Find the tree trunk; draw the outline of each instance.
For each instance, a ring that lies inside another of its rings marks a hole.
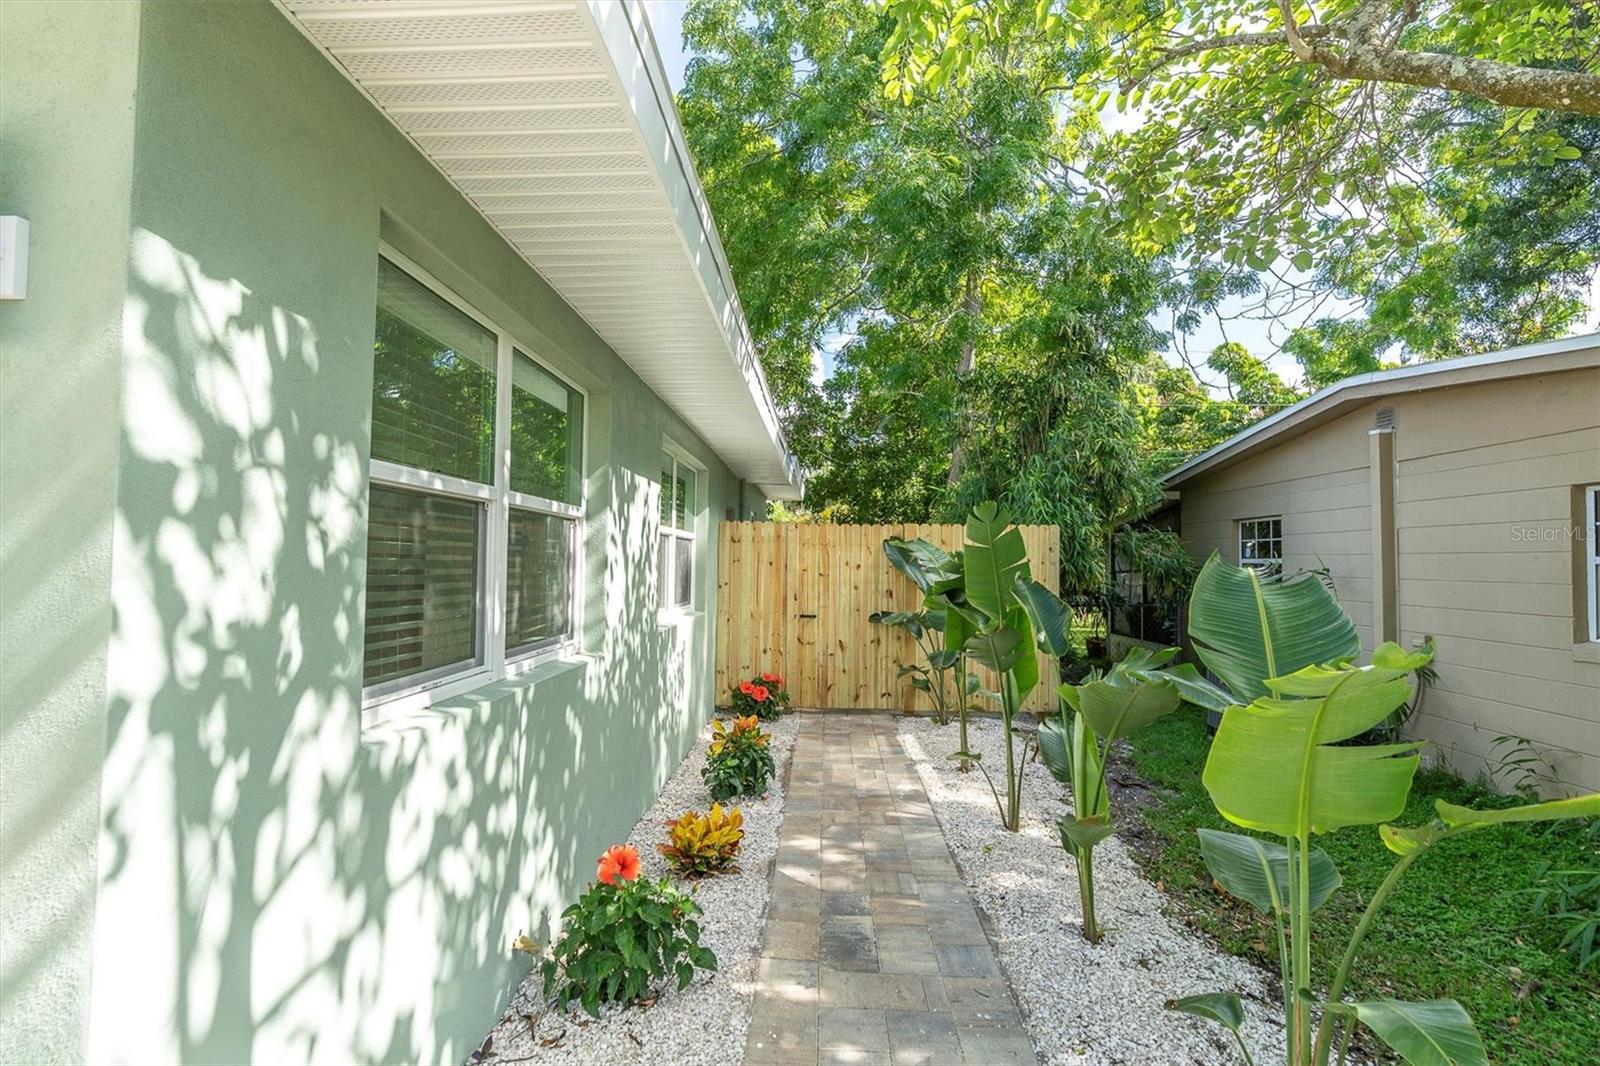
[[[965,383],[975,367],[976,337],[981,324],[982,309],[981,278],[977,267],[972,267],[967,272],[961,306],[965,329],[957,371],[957,434],[952,446],[947,485],[954,487],[964,470],[966,438],[971,424],[966,400],[963,394]]]

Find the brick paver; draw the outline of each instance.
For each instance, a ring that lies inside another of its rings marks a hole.
[[[1037,1059],[1012,995],[911,762],[903,752],[892,717],[813,713],[802,717],[792,763],[744,1062],[753,1066],[794,1063],[905,1066],[1036,1066]]]

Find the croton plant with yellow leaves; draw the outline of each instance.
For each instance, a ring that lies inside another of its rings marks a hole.
[[[742,812],[736,808],[725,808],[718,802],[706,813],[690,810],[667,822],[667,843],[658,845],[657,849],[676,873],[686,877],[696,878],[734,871],[744,835]]]

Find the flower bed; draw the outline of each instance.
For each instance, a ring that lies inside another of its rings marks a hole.
[[[1096,850],[1096,903],[1105,937],[1097,946],[1081,937],[1081,911],[1072,871],[1054,822],[1069,809],[1061,786],[1037,762],[1027,767],[1019,833],[1003,832],[990,787],[977,769],[963,775],[946,755],[956,747],[955,731],[926,719],[906,719],[899,727],[966,883],[991,924],[1001,962],[1015,991],[1030,1034],[1045,1063],[1227,1063],[1241,1060],[1225,1029],[1164,1009],[1166,999],[1224,989],[1238,990],[1246,999],[1245,1037],[1257,1062],[1283,1061],[1283,1015],[1263,973],[1248,963],[1221,952],[1164,916],[1162,895],[1142,875],[1115,835]],[[969,726],[970,747],[995,774],[1004,764],[1003,736],[999,721],[975,718]]]
[[[745,798],[731,802],[742,811],[744,836],[737,873],[675,882],[699,904],[700,944],[714,952],[718,963],[715,973],[697,972],[691,984],[680,993],[673,982],[663,984],[659,998],[650,1006],[603,1005],[596,1020],[574,1005],[570,1011],[557,1011],[546,999],[537,965],[513,998],[508,1014],[491,1030],[492,1044],[482,1063],[525,1061],[554,1064],[623,1061],[641,1064],[716,1064],[740,1061],[744,1049],[756,976],[756,955],[770,892],[768,873],[776,851],[783,806],[782,776],[797,733],[797,720],[790,715],[767,726],[778,771],[765,798]],[[657,880],[669,875],[667,863],[655,848],[666,840],[665,824],[688,810],[708,811],[713,806],[701,777],[712,732],[710,723],[628,837],[643,864],[639,877]]]

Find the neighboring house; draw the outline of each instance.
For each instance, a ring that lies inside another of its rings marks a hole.
[[[1262,421],[1174,469],[1163,479],[1170,501],[1160,514],[1198,561],[1212,555],[1286,574],[1325,569],[1366,650],[1387,639],[1412,647],[1431,635],[1437,643],[1436,679],[1410,728],[1467,777],[1485,771],[1509,785],[1500,762],[1513,752],[1496,737],[1523,737],[1565,786],[1600,790],[1600,621],[1597,617],[1596,496],[1600,489],[1600,335],[1590,335],[1348,378]]]
[[[0,725],[0,1062],[462,1062],[531,963],[510,949],[576,897],[603,846],[625,836],[712,713],[716,524],[801,493],[640,5],[607,3],[48,2],[0,4],[0,211],[32,222],[27,297],[0,305],[3,721]]]

